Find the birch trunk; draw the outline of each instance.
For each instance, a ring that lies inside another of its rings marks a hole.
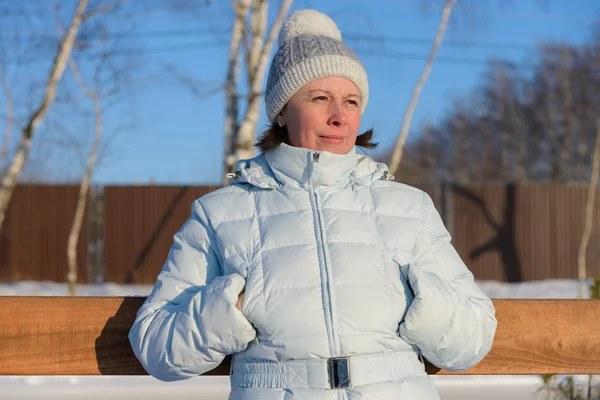
[[[587,288],[586,281],[587,275],[586,258],[586,254],[593,227],[593,223],[596,191],[599,177],[600,163],[600,123],[599,121],[596,136],[596,141],[594,149],[591,174],[585,210],[584,228],[579,248],[578,257],[579,298],[584,298]]]
[[[406,111],[400,133],[389,162],[389,168],[392,175],[397,174],[402,159],[403,151],[407,138],[412,117],[420,96],[421,91],[429,76],[435,58],[444,36],[452,10],[455,4],[456,0],[446,0],[441,19],[435,39],[423,71],[415,87],[408,107]]]
[[[85,173],[80,187],[77,205],[68,240],[67,251],[68,272],[67,277],[70,295],[75,296],[78,276],[77,265],[77,250],[81,229],[83,224],[92,177],[103,132],[103,126],[102,109],[99,98],[97,83],[94,91],[90,91],[86,85],[75,63],[69,59],[69,66],[75,78],[85,95],[92,101],[94,113],[95,138],[89,153]]]
[[[238,3],[233,3],[236,16],[232,29],[228,60],[228,65],[226,81],[226,112],[224,134],[224,165],[223,184],[227,184],[226,174],[232,170],[236,162],[235,155],[235,134],[239,130],[238,119],[239,109],[238,105],[239,101],[238,94],[238,80],[240,65],[240,53],[242,42],[244,37],[245,21],[250,8],[250,0],[242,0]]]
[[[6,175],[2,181],[2,185],[0,189],[0,232],[1,232],[9,203],[15,188],[17,179],[20,174],[27,159],[31,148],[33,136],[37,128],[44,118],[55,99],[58,84],[62,77],[71,53],[88,4],[88,0],[79,0],[75,13],[71,21],[70,25],[61,42],[46,85],[45,95],[40,105],[30,118],[21,134],[21,139],[17,151]]]
[[[293,0],[284,0],[279,10],[278,15],[269,32],[268,36],[260,50],[254,49],[250,49],[251,53],[258,51],[260,54],[256,63],[256,67],[253,80],[250,84],[250,92],[246,112],[240,126],[236,140],[237,144],[236,159],[246,159],[254,156],[254,141],[256,132],[256,128],[259,117],[260,110],[261,88],[267,65],[269,55],[276,37],[280,29],[284,19],[292,4]],[[266,25],[266,18],[261,18],[260,22]],[[267,29],[261,29],[263,33]],[[256,41],[253,45],[260,42]],[[265,3],[264,7],[268,7]]]
[[[1,163],[7,151],[14,124],[13,113],[14,104],[13,103],[13,96],[7,81],[6,62],[4,58],[2,58],[2,62],[0,70],[0,83],[2,87],[2,90],[6,98],[6,114],[7,122],[5,132],[3,139],[2,145],[0,149],[0,161]]]

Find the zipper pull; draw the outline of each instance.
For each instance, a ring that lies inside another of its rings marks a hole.
[[[227,173],[226,176],[228,179],[232,179],[237,180],[240,176],[240,171],[235,171],[235,173]]]
[[[315,187],[314,182],[315,177],[316,179],[316,175],[318,172],[319,166],[314,164],[319,164],[320,153],[318,152],[313,152],[312,155],[312,160],[313,158],[312,164],[310,167],[309,182],[308,180],[309,187],[313,188]]]
[[[388,171],[384,171],[381,180],[389,181],[393,181],[395,178],[395,176],[390,174]]]

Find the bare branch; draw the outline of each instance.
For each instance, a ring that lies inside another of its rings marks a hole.
[[[444,7],[441,19],[436,36],[429,55],[424,69],[415,87],[408,107],[405,114],[399,137],[396,144],[389,163],[389,167],[392,174],[396,174],[399,168],[402,159],[403,151],[407,138],[413,113],[417,105],[422,88],[427,80],[431,71],[433,63],[444,36],[452,10],[457,0],[447,0]]]
[[[59,81],[62,77],[75,42],[77,34],[82,22],[82,15],[88,4],[88,0],[80,0],[76,11],[68,30],[62,40],[53,65],[46,88],[46,93],[41,105],[34,114],[23,132],[24,136],[30,138],[40,122],[45,115],[56,96],[56,90]]]
[[[262,76],[264,76],[269,55],[271,51],[274,42],[277,36],[282,24],[285,17],[289,11],[294,0],[284,0],[282,4],[277,17],[271,28],[269,33],[268,38],[264,44],[261,54],[259,58],[259,66],[255,75],[258,79],[262,80]],[[255,85],[258,87],[260,86],[260,82]]]
[[[101,61],[97,64],[93,75],[93,81],[96,88],[97,93],[99,90],[98,86],[100,85],[100,81],[101,79],[102,73],[109,57],[109,51],[104,51],[101,57]]]
[[[73,58],[69,58],[68,64],[70,70],[81,89],[87,97],[92,97],[93,95],[90,91],[86,85],[76,64],[73,60]]]
[[[69,68],[80,88],[84,93],[85,97],[92,97],[93,95],[89,89],[86,85],[82,76],[77,66],[72,57],[69,57],[68,64]],[[64,30],[58,14],[58,2],[55,1],[55,21],[60,35],[64,35]]]
[[[267,18],[268,0],[253,0],[251,20],[251,30],[250,45],[247,49],[247,67],[249,80],[247,81],[251,84],[254,80],[258,69],[258,65],[264,45],[266,28],[267,26]]]
[[[202,82],[195,79],[180,72],[174,64],[170,64],[166,66],[167,71],[174,75],[179,82],[184,86],[190,90],[194,95],[200,98],[204,98],[212,96],[226,89],[226,84],[219,82],[211,81],[213,82]],[[202,88],[211,86],[211,88],[207,90],[203,90]]]
[[[242,27],[242,31],[241,46],[245,55],[245,61],[247,68],[247,72],[248,82],[252,81],[253,72],[254,72],[252,68],[249,68],[249,66],[253,65],[251,57],[252,51],[252,44],[253,33],[251,25],[247,20],[246,16],[249,12],[249,8],[245,11],[244,20]]]
[[[114,9],[123,5],[130,0],[115,0],[114,2],[110,2],[101,7],[89,11],[85,13],[82,18],[84,21],[92,18],[99,14],[104,14],[108,13]]]

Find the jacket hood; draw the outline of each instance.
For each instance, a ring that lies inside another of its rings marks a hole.
[[[320,185],[349,185],[353,187],[362,186],[369,186],[377,180],[394,180],[386,164],[377,162],[368,156],[357,154],[355,146],[349,153],[340,155],[325,151],[318,151],[281,144],[277,148],[258,155],[254,158],[237,161],[234,172],[226,175],[232,179],[231,184],[248,184],[263,189],[276,189],[290,184],[307,185],[309,180]],[[315,155],[317,153],[321,170],[317,175],[313,174]]]

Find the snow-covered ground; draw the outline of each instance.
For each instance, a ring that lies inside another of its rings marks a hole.
[[[19,376],[17,377],[0,377],[0,399],[15,400],[33,399],[38,400],[98,400],[102,399],[119,400],[157,400],[171,396],[179,400],[219,400],[228,398],[228,377],[199,377],[175,383],[164,383],[148,376],[130,377],[108,376]],[[545,395],[536,394],[541,385],[541,378],[537,376],[433,376],[443,400],[472,400],[485,398],[487,400],[522,400],[545,399]],[[478,281],[479,285],[486,294],[492,298],[577,298],[577,282],[568,280],[552,280],[514,284],[508,284],[490,281]],[[28,281],[24,282],[0,284],[0,296],[68,296],[68,287],[64,284]],[[116,296],[149,295],[152,285],[125,285],[105,284],[103,285],[79,285],[77,294],[81,296]]]
[[[478,281],[477,283],[486,294],[494,299],[503,298],[577,298],[578,282],[574,280],[547,280],[545,281],[532,281],[514,284],[503,283],[496,281]],[[68,286],[64,284],[59,284],[52,282],[24,281],[13,283],[0,283],[0,296],[68,296]],[[153,285],[122,285],[107,283],[102,285],[78,285],[77,290],[77,296],[124,296],[149,295]]]
[[[168,398],[179,400],[226,400],[229,394],[228,377],[199,377],[180,382],[164,383],[149,377],[43,377],[31,376],[33,377],[0,377],[0,398],[8,400],[105,400],[160,400]],[[434,377],[442,400],[489,400],[546,399],[541,396],[536,397],[536,391],[540,383],[540,377]]]

